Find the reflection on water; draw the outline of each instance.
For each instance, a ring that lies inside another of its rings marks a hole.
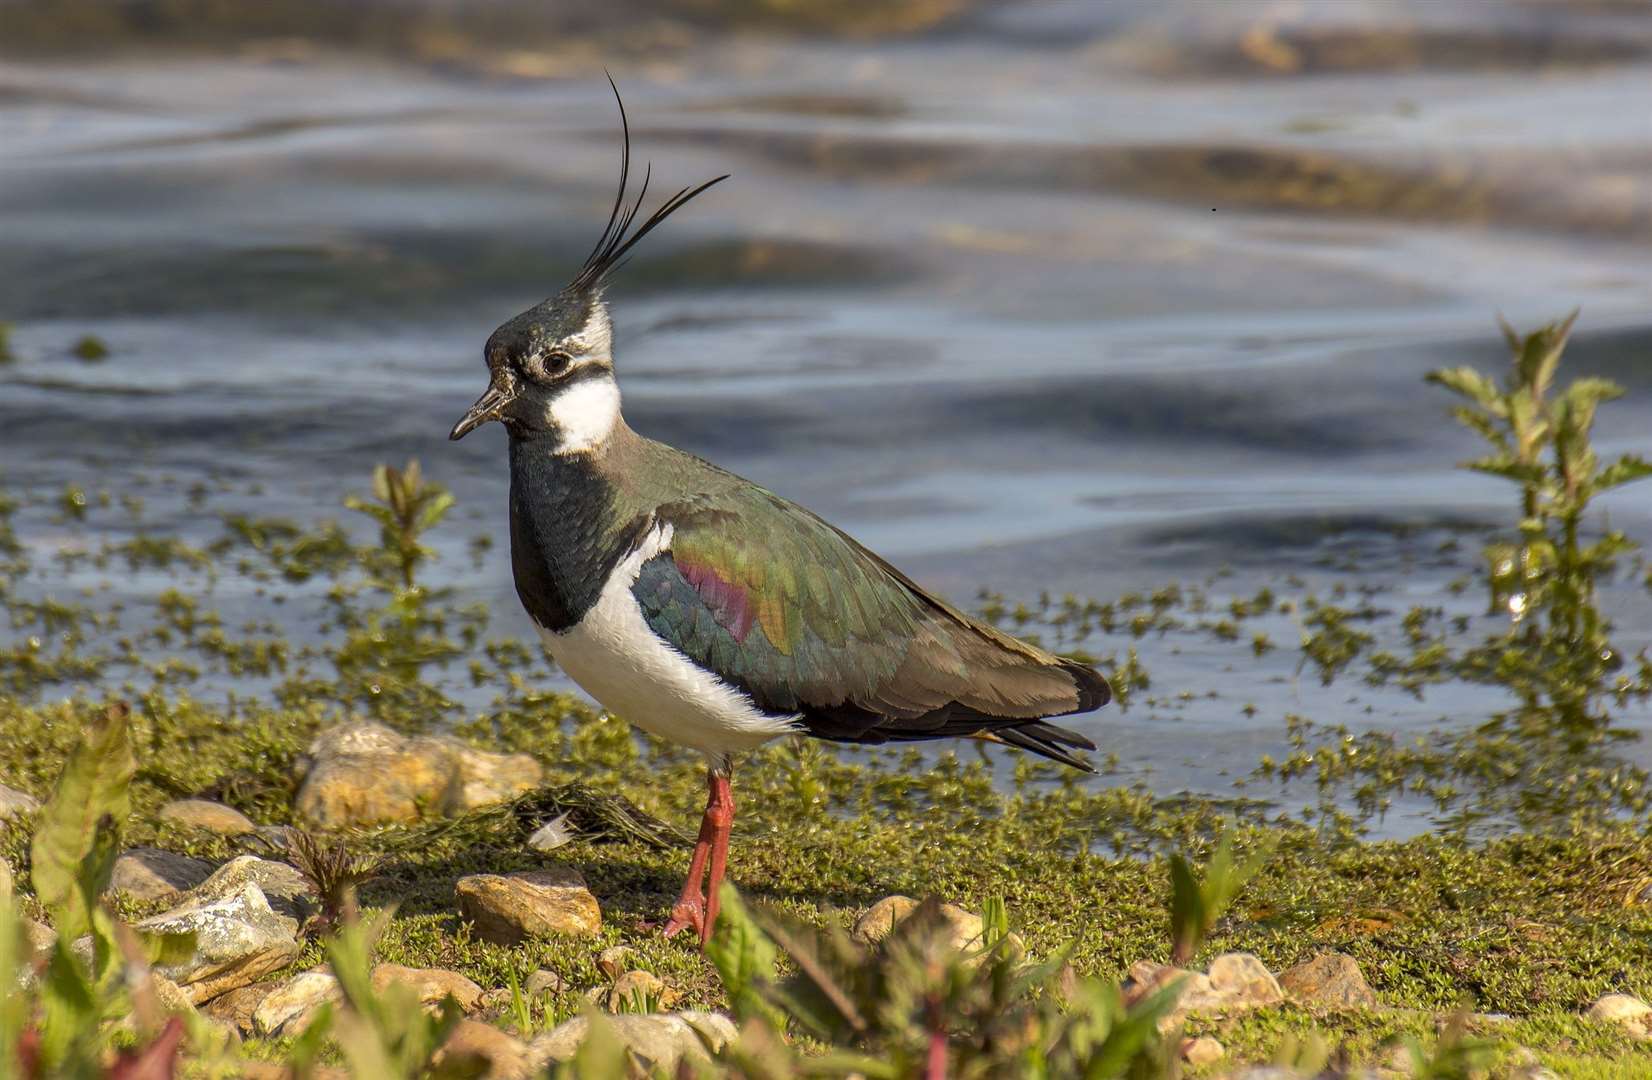
[[[655,236],[615,287],[619,359],[633,426],[714,458],[816,508],[960,600],[985,585],[1016,598],[1049,589],[1101,595],[1217,574],[1215,594],[1293,575],[1318,588],[1349,578],[1348,565],[1389,590],[1393,608],[1439,601],[1503,506],[1497,486],[1451,469],[1470,449],[1420,375],[1443,363],[1501,364],[1494,312],[1526,325],[1583,306],[1583,332],[1568,361],[1631,386],[1600,431],[1603,452],[1642,447],[1652,424],[1652,8],[1623,3],[933,3],[900,6],[898,25],[877,24],[872,4],[840,7],[863,37],[730,34],[729,22],[783,20],[766,5],[642,6],[634,25],[580,4],[532,22],[520,6],[325,5],[336,28],[303,4],[265,5],[268,24],[244,26],[245,5],[205,6],[187,54],[148,52],[171,9],[147,4],[155,27],[83,21],[76,51],[41,7],[18,19],[0,82],[0,308],[21,361],[0,370],[5,483],[43,495],[65,484],[143,492],[153,519],[199,539],[217,534],[216,510],[315,518],[364,481],[370,463],[415,455],[459,494],[464,515],[444,569],[495,606],[500,630],[522,632],[500,543],[478,569],[458,554],[469,534],[501,527],[504,479],[498,433],[449,446],[444,433],[481,384],[480,344],[496,323],[556,288],[589,246],[611,194],[618,139],[601,63],[612,66],[661,189],[728,170],[734,178]],[[1417,730],[1493,708],[1479,691],[1462,701],[1303,685],[1289,647],[1256,662],[1230,647],[1149,638],[1137,644],[1159,697],[1083,723],[1159,790],[1219,790],[1282,740],[1282,714]],[[1616,525],[1652,538],[1645,495],[1632,489],[1609,503]],[[86,331],[111,343],[107,362],[80,364],[67,350]],[[65,527],[40,511],[19,526],[48,545],[65,542]],[[203,514],[185,496],[202,480],[219,493]],[[327,46],[294,37],[302,25],[330,27]],[[812,5],[789,5],[812,31],[827,25]],[[1287,647],[1299,631],[1286,619],[1270,633]]]

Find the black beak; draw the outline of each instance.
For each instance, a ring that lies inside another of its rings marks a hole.
[[[513,395],[507,393],[494,386],[490,386],[452,429],[449,436],[451,441],[457,441],[484,423],[499,419],[502,411],[513,399]]]

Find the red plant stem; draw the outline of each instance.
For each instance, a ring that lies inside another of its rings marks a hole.
[[[931,1031],[925,1073],[925,1080],[946,1080],[948,1071],[947,1034],[944,1029],[937,1028]]]

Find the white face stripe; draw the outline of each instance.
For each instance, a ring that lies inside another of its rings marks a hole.
[[[555,454],[566,455],[589,452],[606,442],[621,417],[621,395],[611,368],[607,368],[599,374],[587,373],[580,377],[580,368],[576,365],[574,380],[554,393],[547,404],[546,419],[559,436]]]

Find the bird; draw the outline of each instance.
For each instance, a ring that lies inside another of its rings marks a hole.
[[[1093,741],[1047,719],[1095,710],[1111,700],[1110,685],[1096,669],[1011,636],[949,604],[814,512],[698,457],[634,432],[622,415],[607,289],[631,250],[675,211],[729,177],[679,189],[639,222],[652,168],[631,197],[631,138],[623,101],[610,78],[620,113],[622,143],[618,190],[601,236],[571,281],[556,294],[498,326],[484,346],[488,388],[449,432],[453,441],[494,420],[508,433],[510,558],[516,592],[554,663],[607,711],[654,735],[700,752],[708,759],[707,802],[686,880],[663,928],[667,936],[692,928],[704,948],[716,924],[734,817],[732,771],[736,757],[784,735],[866,745],[961,736],[1008,745],[1093,773],[1079,751],[1095,750]]]

